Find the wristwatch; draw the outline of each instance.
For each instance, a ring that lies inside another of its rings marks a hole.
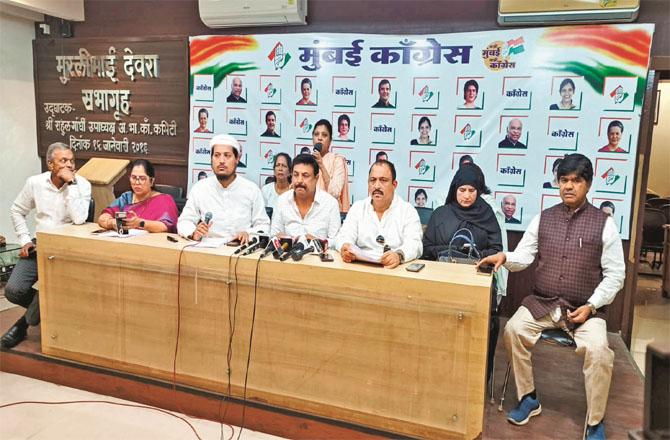
[[[400,259],[400,264],[403,264],[405,260],[404,252],[401,250],[396,250],[396,252],[398,255]]]
[[[597,311],[596,307],[592,304],[593,303],[588,302],[585,304],[590,308],[591,314],[592,315],[596,315]]]
[[[144,229],[145,225],[145,221],[143,220],[141,220],[139,224],[139,227],[142,229]]]

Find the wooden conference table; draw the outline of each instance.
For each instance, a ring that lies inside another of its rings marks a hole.
[[[267,257],[257,264],[258,254],[240,258],[232,255],[234,248],[187,248],[179,254],[186,241],[170,243],[162,233],[120,239],[90,235],[97,225],[85,224],[37,234],[42,338],[44,354],[168,381],[172,379],[178,327],[179,339],[176,360],[176,382],[225,394],[228,388],[229,322],[235,322],[230,365],[231,394],[243,397],[252,322],[253,335],[246,396],[248,400],[411,436],[430,438],[475,438],[482,430],[485,394],[485,375],[491,276],[476,274],[472,266],[427,262],[424,271],[410,274],[403,265],[393,270],[365,264],[344,264],[334,251],[335,262],[323,263],[315,256],[306,256],[302,262],[280,262]]]

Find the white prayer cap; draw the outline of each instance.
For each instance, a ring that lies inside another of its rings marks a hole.
[[[238,141],[233,137],[229,135],[224,134],[220,134],[213,137],[210,141],[209,146],[213,149],[215,145],[225,145],[230,146],[235,150],[238,157],[241,150],[241,147]]]

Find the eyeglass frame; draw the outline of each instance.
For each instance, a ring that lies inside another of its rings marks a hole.
[[[145,183],[149,181],[153,178],[147,175],[138,176],[130,174],[129,179],[131,182],[140,183]]]

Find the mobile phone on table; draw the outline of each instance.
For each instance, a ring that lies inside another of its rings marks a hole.
[[[238,240],[234,240],[227,243],[225,244],[228,246],[234,247],[239,246],[241,242]]]
[[[171,242],[176,243],[178,242],[178,239],[172,236],[168,235],[167,236],[166,235],[167,239],[167,240]]]
[[[108,231],[105,229],[99,229],[92,231],[91,234],[98,234]]]
[[[491,274],[493,270],[494,266],[495,265],[490,264],[488,265],[481,265],[477,267],[477,271],[478,273],[487,274]]]
[[[406,267],[406,270],[412,272],[418,272],[422,270],[425,266],[425,264],[423,263],[412,263]]]
[[[334,260],[333,256],[330,254],[326,253],[322,253],[319,255],[322,262],[333,262]]]

